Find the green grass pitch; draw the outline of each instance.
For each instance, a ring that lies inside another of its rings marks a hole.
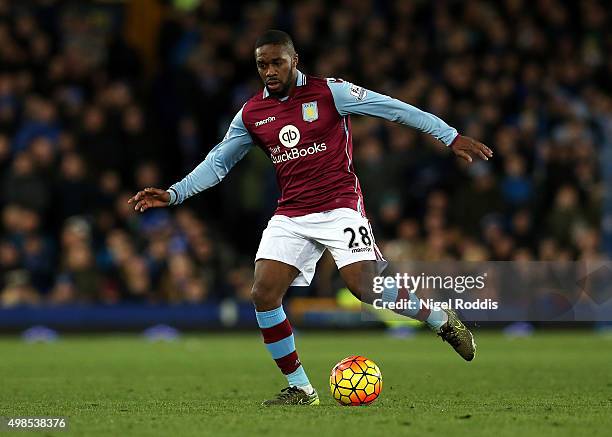
[[[612,338],[584,332],[537,334],[530,338],[510,340],[496,333],[477,333],[478,351],[475,361],[466,363],[432,334],[424,333],[407,340],[391,339],[381,332],[355,333],[323,332],[297,334],[298,352],[321,398],[321,406],[269,408],[260,407],[260,402],[284,387],[285,381],[269,357],[257,332],[243,334],[212,334],[190,335],[172,343],[151,343],[133,336],[67,336],[53,344],[27,344],[10,337],[0,337],[0,416],[68,416],[69,432],[48,431],[32,435],[125,436],[173,435],[178,436],[225,435],[359,436],[382,435],[411,435],[484,436],[607,435],[612,426]],[[341,407],[330,397],[327,380],[331,367],[342,358],[353,354],[366,355],[380,366],[385,381],[381,397],[372,405],[365,407]]]

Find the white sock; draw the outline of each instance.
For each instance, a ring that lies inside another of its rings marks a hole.
[[[439,332],[440,328],[449,320],[446,312],[441,309],[431,309],[429,314],[425,320],[417,319],[417,315],[421,312],[420,300],[415,293],[407,293],[407,298],[414,304],[412,309],[407,308],[400,311],[393,311],[396,313],[411,318],[424,321],[432,330]],[[382,293],[383,301],[386,302],[397,302],[399,292],[397,287],[394,285],[390,287],[385,287]]]
[[[429,316],[426,322],[429,327],[436,332],[440,332],[441,327],[445,325],[448,321],[448,317],[447,313],[441,310],[436,311],[432,311]]]
[[[308,384],[304,386],[298,386],[298,388],[305,392],[305,393],[309,395],[313,394],[314,390],[314,389],[311,384]]]

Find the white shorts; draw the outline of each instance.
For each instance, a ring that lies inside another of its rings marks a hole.
[[[368,260],[377,261],[377,269],[379,274],[386,268],[387,264],[375,243],[369,221],[358,212],[349,208],[340,208],[333,210],[296,217],[289,217],[281,215],[276,215],[271,218],[263,234],[255,260],[268,259],[279,261],[296,267],[300,272],[291,285],[296,286],[308,286],[314,277],[316,264],[326,249],[330,251],[339,269],[347,265],[360,261]]]

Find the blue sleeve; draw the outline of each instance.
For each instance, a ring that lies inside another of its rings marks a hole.
[[[374,116],[413,127],[423,132],[430,134],[448,146],[458,135],[457,130],[447,124],[441,119],[434,115],[394,98],[368,90],[364,88],[345,81],[334,79],[328,79],[328,85],[331,91],[337,111],[342,116],[349,114],[367,115]]]
[[[217,184],[224,178],[234,165],[246,155],[253,145],[253,141],[242,120],[242,108],[234,117],[223,140],[213,148],[199,165],[179,182],[175,183],[167,190],[170,195],[170,205],[180,204],[188,198]]]

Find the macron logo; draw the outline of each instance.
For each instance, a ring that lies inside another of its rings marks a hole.
[[[276,120],[276,117],[272,116],[268,117],[268,118],[255,122],[255,127],[258,127],[265,124],[272,122]]]

